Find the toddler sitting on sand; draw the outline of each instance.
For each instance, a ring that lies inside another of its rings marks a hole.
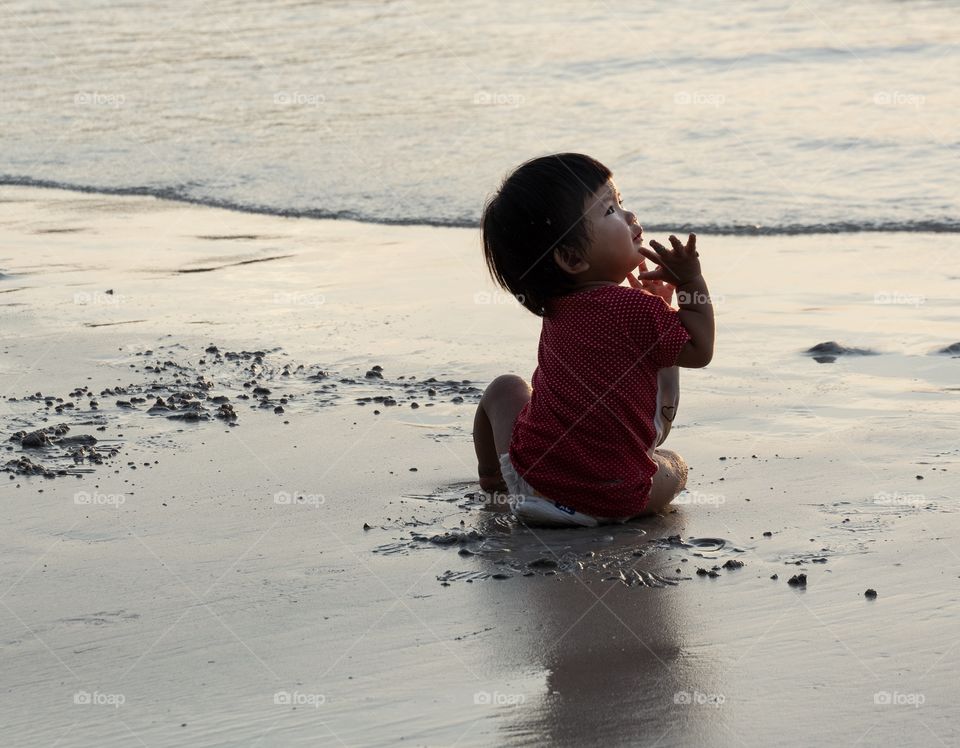
[[[499,375],[486,389],[475,414],[474,437],[481,487],[488,492],[506,491],[512,512],[525,524],[547,526],[595,526],[659,512],[685,487],[687,468],[682,456],[660,448],[675,416],[679,395],[679,367],[704,368],[713,357],[714,317],[692,233],[685,244],[671,234],[669,249],[655,241],[642,247],[642,229],[633,213],[624,209],[610,170],[583,154],[564,153],[533,159],[516,168],[485,206],[481,228],[486,263],[493,279],[542,320],[537,366],[530,386],[519,375]],[[676,289],[679,310],[668,305]],[[646,258],[658,267],[649,271]]]

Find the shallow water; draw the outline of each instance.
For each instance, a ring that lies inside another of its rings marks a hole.
[[[688,3],[635,2],[626,6],[569,2],[528,4],[371,2],[365,3],[239,2],[231,0],[171,4],[17,0],[4,4],[0,31],[0,110],[3,115],[0,180],[149,193],[271,212],[419,223],[474,224],[486,196],[508,169],[534,155],[565,150],[589,152],[613,168],[627,203],[649,229],[780,233],[877,228],[960,230],[960,176],[956,163],[960,8],[943,3],[738,1],[718,7]]]

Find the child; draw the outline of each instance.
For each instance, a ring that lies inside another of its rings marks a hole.
[[[593,526],[658,513],[686,486],[687,466],[677,453],[655,448],[664,440],[674,418],[679,394],[678,366],[700,368],[711,362],[714,343],[714,314],[699,264],[695,235],[689,234],[687,245],[670,235],[671,250],[652,240],[649,248],[642,246],[642,229],[633,213],[625,210],[609,169],[583,154],[565,153],[533,159],[516,168],[485,206],[481,229],[487,267],[497,283],[514,294],[523,306],[543,319],[536,367],[530,386],[518,375],[500,375],[488,386],[475,413],[474,436],[481,487],[486,491],[507,491],[512,512],[524,523],[549,526]],[[668,305],[676,289],[679,311]],[[658,267],[649,271],[645,258]]]

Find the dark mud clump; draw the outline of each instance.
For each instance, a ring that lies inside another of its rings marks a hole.
[[[79,435],[63,437],[56,440],[56,443],[65,446],[81,446],[88,447],[96,444],[98,440],[94,436],[87,434],[81,434]]]
[[[22,435],[20,441],[21,446],[25,448],[39,448],[49,445],[51,441],[45,430],[38,430],[29,433],[23,432],[17,432]],[[17,433],[12,438],[16,441]]]
[[[418,541],[430,543],[443,546],[460,545],[483,540],[484,536],[477,531],[472,529],[460,529],[458,530],[452,530],[439,534],[428,536],[417,533],[412,534],[413,539]]]
[[[788,585],[795,587],[800,587],[805,588],[807,584],[807,577],[805,573],[801,573],[791,577],[788,581]]]
[[[35,463],[27,457],[22,457],[17,459],[7,461],[4,465],[4,471],[16,475],[32,475],[52,478],[56,476],[55,472],[41,464]]]
[[[805,351],[805,355],[810,355],[817,363],[831,363],[835,361],[838,356],[848,356],[855,355],[859,356],[878,355],[877,352],[867,349],[847,347],[840,344],[835,341],[830,341],[817,344]]]
[[[76,473],[75,466],[83,464],[101,465],[105,459],[116,456],[118,450],[111,446],[97,446],[99,440],[91,434],[66,435],[70,428],[68,424],[62,423],[31,431],[17,431],[9,437],[8,441],[18,444],[24,451],[28,450],[38,458],[42,455],[47,464],[36,461],[25,455],[6,462],[1,469],[14,475],[41,475],[47,478]],[[8,446],[8,450],[12,450],[13,446]]]

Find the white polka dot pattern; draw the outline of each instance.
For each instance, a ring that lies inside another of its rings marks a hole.
[[[657,436],[654,420],[657,397],[657,371],[675,364],[681,348],[691,339],[675,311],[661,298],[633,288],[609,284],[552,299],[542,323],[537,366],[532,379],[532,398],[517,417],[509,450],[511,460],[520,475],[546,497],[593,516],[626,517],[635,515],[645,507],[656,466],[648,453]]]

